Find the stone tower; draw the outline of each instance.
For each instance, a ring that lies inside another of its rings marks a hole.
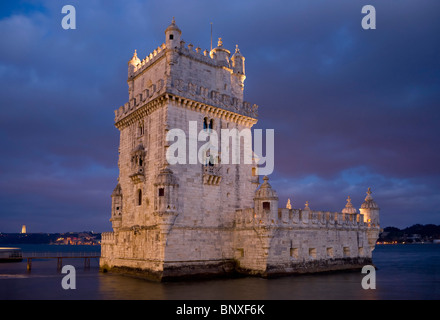
[[[251,128],[257,121],[257,106],[243,101],[245,73],[244,58],[237,47],[232,58],[220,39],[217,46],[209,52],[185,43],[181,38],[182,33],[174,20],[165,30],[165,42],[141,60],[136,50],[128,63],[128,102],[115,111],[115,126],[120,131],[119,154],[119,174],[118,183],[112,194],[112,210],[111,219],[113,232],[103,235],[101,265],[103,269],[121,270],[129,272],[142,273],[157,279],[179,276],[181,267],[193,274],[208,274],[231,268],[234,217],[236,208],[252,208],[254,193],[259,183],[255,176],[255,167],[251,164],[235,164],[212,161],[212,155],[204,155],[210,160],[201,163],[191,158],[189,152],[200,148],[205,142],[192,139],[191,133],[205,132],[209,136],[215,131]],[[184,134],[188,149],[184,164],[169,164],[166,151],[174,141],[168,141],[167,134],[173,129],[178,129]]]
[[[118,182],[111,196],[112,210],[110,219],[114,232],[102,233],[100,268],[106,270],[135,274],[163,281],[169,279],[199,276],[225,275],[234,272],[263,276],[335,270],[358,269],[372,262],[372,252],[379,234],[379,208],[372,198],[370,188],[358,214],[349,197],[342,212],[317,211],[310,208],[308,201],[302,209],[294,209],[289,201],[285,208],[278,208],[279,197],[266,176],[260,186],[256,162],[244,160],[257,157],[242,140],[247,141],[246,133],[257,121],[257,106],[244,101],[245,59],[237,46],[233,55],[224,47],[221,37],[216,47],[209,51],[185,42],[174,20],[165,30],[165,42],[141,60],[136,50],[128,63],[128,102],[115,111],[115,125],[120,133],[118,166],[119,170]],[[213,147],[219,131],[222,147],[225,138],[227,142],[219,154]],[[243,161],[233,161],[243,155]]]

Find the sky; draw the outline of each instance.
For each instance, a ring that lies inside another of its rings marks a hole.
[[[259,120],[255,128],[275,130],[275,170],[268,181],[278,193],[282,208],[290,197],[293,208],[302,208],[307,200],[312,210],[341,211],[348,195],[357,209],[362,204],[369,186],[381,211],[381,226],[407,227],[416,224],[440,224],[440,42],[440,2],[436,0],[382,0],[226,1],[196,0],[174,1],[37,0],[33,1],[0,1],[0,18],[0,232],[20,232],[23,223],[29,232],[110,231],[111,193],[117,183],[119,131],[114,127],[114,110],[128,101],[127,64],[136,49],[141,60],[165,41],[164,31],[174,17],[185,41],[209,50],[212,21],[214,42],[222,36],[224,46],[233,52],[237,43],[246,60],[245,100],[259,105]],[[76,8],[76,30],[62,29],[62,6],[70,4]],[[373,5],[376,10],[376,29],[364,30],[361,25],[363,5]]]

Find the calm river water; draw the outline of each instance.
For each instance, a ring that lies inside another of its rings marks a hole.
[[[92,259],[90,269],[84,270],[84,260],[67,259],[62,262],[76,267],[76,290],[64,290],[61,285],[62,278],[66,275],[56,271],[57,260],[41,260],[33,261],[31,273],[26,271],[26,261],[19,263],[0,263],[0,300],[44,300],[48,299],[79,300],[230,300],[331,300],[335,299],[358,300],[395,300],[404,299],[427,300],[440,299],[440,244],[413,244],[411,245],[378,245],[374,251],[373,260],[378,269],[376,273],[376,289],[364,290],[361,285],[362,278],[366,275],[356,272],[291,276],[274,279],[249,278],[225,279],[168,283],[157,283],[120,275],[98,272],[98,259]],[[99,251],[100,246],[9,245],[15,247],[21,247],[24,252]]]

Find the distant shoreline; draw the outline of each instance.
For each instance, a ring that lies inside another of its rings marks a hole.
[[[40,244],[63,245],[100,245],[101,237],[101,233],[97,233],[87,231],[83,232],[54,233],[0,233],[0,244]]]

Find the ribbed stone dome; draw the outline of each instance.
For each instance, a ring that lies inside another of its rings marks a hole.
[[[135,149],[133,149],[132,153],[140,152],[144,152],[145,150],[142,144],[143,143],[139,144]]]
[[[118,183],[114,190],[113,191],[111,196],[118,196],[122,195],[122,189],[119,183]]]
[[[244,59],[243,55],[241,54],[239,49],[237,44],[236,47],[235,52],[232,56],[231,59],[233,60],[238,58],[242,58]]]
[[[351,202],[351,199],[348,195],[347,202],[347,203],[345,207],[342,211],[342,213],[354,214],[358,213],[357,212],[356,208],[354,208]]]
[[[361,206],[362,209],[379,209],[378,205],[376,203],[373,199],[371,195],[371,188],[368,188],[367,195],[367,196]]]
[[[180,33],[181,35],[181,31],[175,23],[175,21],[174,16],[172,22],[166,29],[165,32],[166,33],[170,31],[176,31]]]
[[[171,185],[175,186],[179,184],[178,183],[177,179],[173,173],[173,171],[167,167],[164,167],[156,177],[154,185]]]
[[[273,190],[271,186],[268,182],[269,179],[266,175],[263,179],[264,181],[256,192],[255,195],[255,199],[278,199],[278,196],[275,190]]]

